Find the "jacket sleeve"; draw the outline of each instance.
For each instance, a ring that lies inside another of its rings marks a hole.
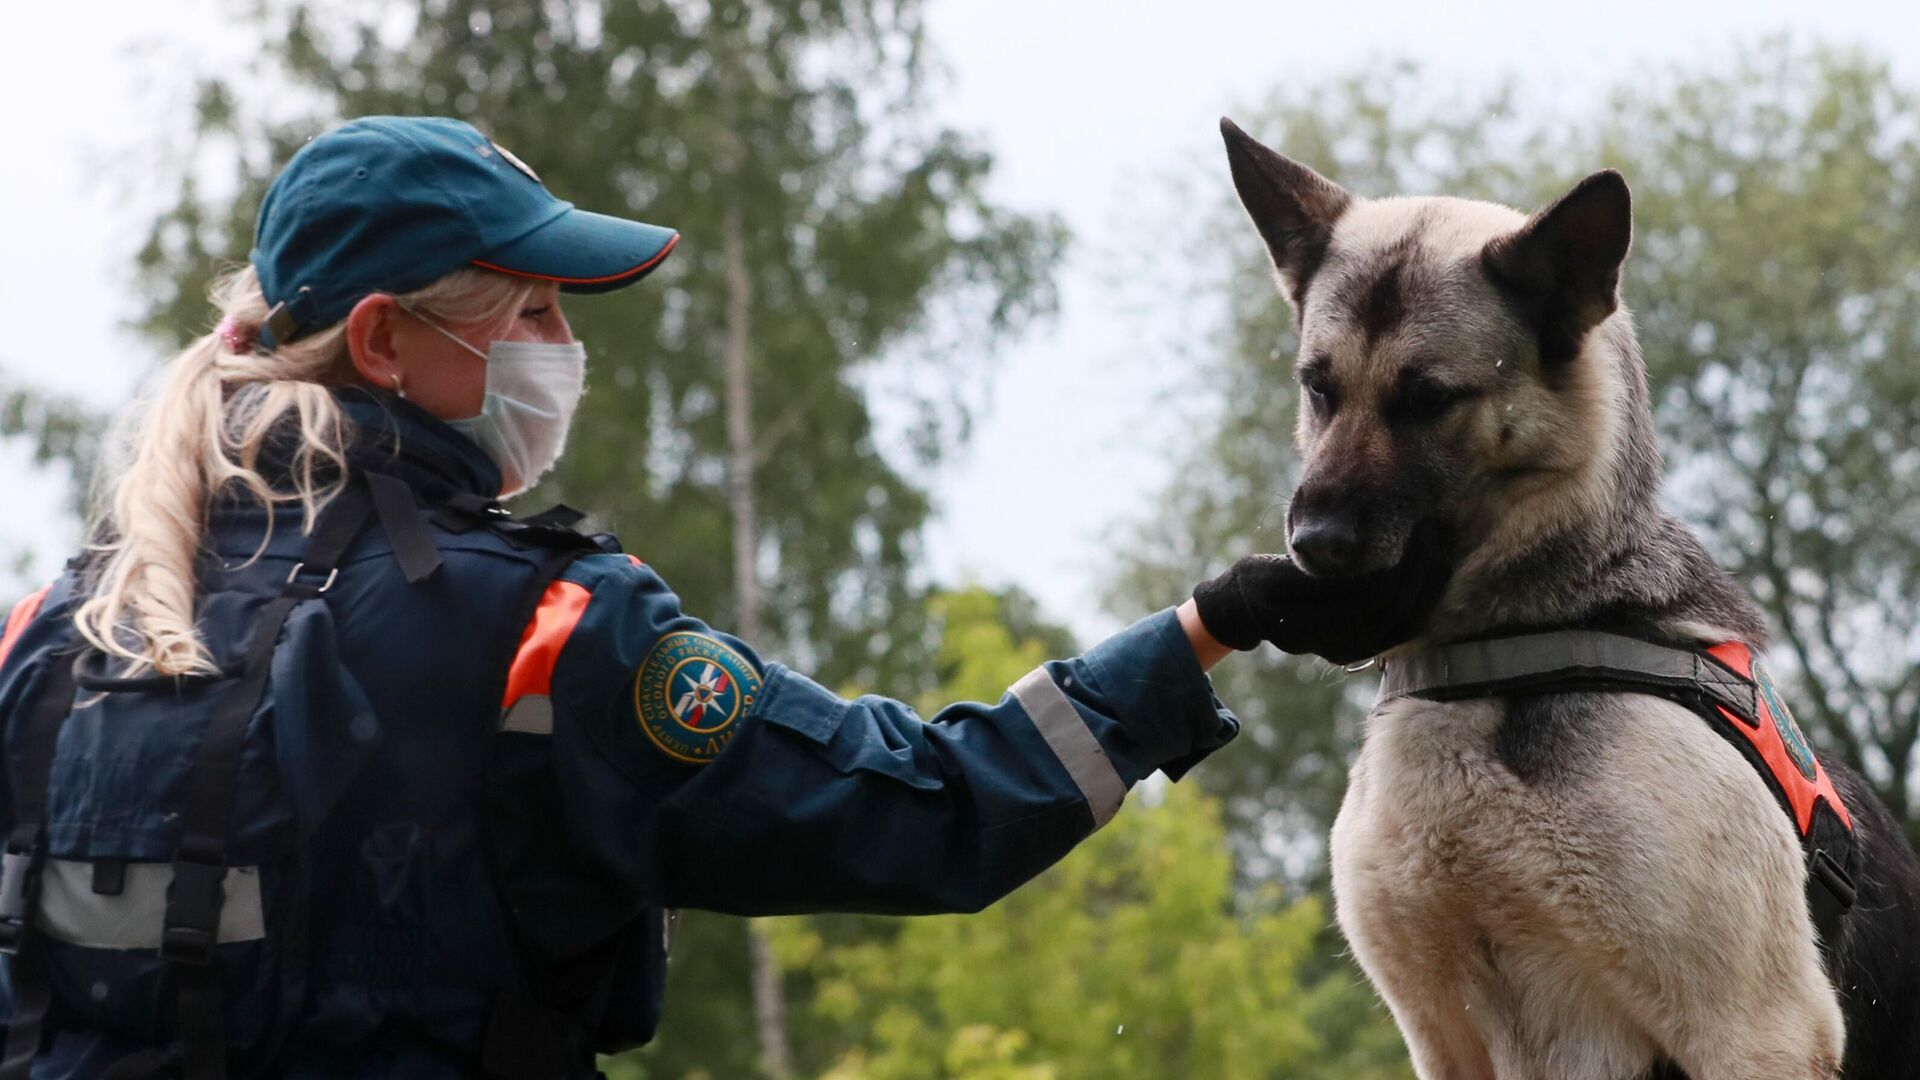
[[[1171,610],[1148,617],[1076,658],[1046,663],[1017,682],[995,703],[955,703],[926,721],[901,702],[874,696],[845,700],[789,667],[761,661],[747,645],[686,615],[665,583],[647,567],[612,557],[591,557],[568,572],[570,582],[587,590],[585,606],[554,663],[551,681],[553,758],[571,836],[589,844],[594,862],[630,882],[642,883],[648,902],[745,914],[845,911],[912,913],[979,910],[1040,872],[1113,816],[1129,788],[1158,768],[1176,777],[1237,734],[1238,721],[1216,698]]]

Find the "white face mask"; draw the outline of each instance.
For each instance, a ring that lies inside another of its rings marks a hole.
[[[524,492],[546,474],[561,456],[572,419],[584,392],[586,350],[579,341],[561,344],[515,341],[493,341],[485,353],[424,316],[421,320],[486,361],[484,402],[478,416],[444,421],[483,449],[502,472],[502,497]]]

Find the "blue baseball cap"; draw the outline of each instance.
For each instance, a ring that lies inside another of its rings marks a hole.
[[[566,292],[593,293],[621,288],[641,279],[671,252],[679,237],[672,229],[581,210],[551,194],[531,167],[469,124],[448,118],[373,116],[347,122],[309,141],[288,163],[267,191],[257,224],[251,259],[271,311],[259,339],[269,348],[339,322],[361,298],[376,292],[406,293],[469,266],[556,283]]]

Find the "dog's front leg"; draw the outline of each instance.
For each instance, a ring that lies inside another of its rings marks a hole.
[[[1390,1005],[1407,1045],[1418,1076],[1423,1080],[1496,1080],[1497,1075],[1487,1048],[1476,1030],[1467,1021],[1466,1006],[1457,1001],[1449,1003],[1436,1001]]]
[[[1393,1014],[1421,1080],[1497,1080],[1488,1047],[1475,1024],[1465,991],[1474,981],[1474,972],[1462,970],[1478,957],[1467,922],[1447,907],[1444,895],[1432,889],[1425,869],[1409,855],[1410,833],[1378,798],[1365,750],[1351,773],[1349,788],[1333,829],[1332,875],[1337,919],[1358,961]]]
[[[1784,989],[1755,989],[1767,999],[1753,1002],[1752,1007],[1721,1018],[1707,1029],[1688,1036],[1669,1052],[1691,1080],[1836,1080],[1839,1076],[1840,1054],[1843,1038],[1839,1018],[1831,1003],[1831,996],[1800,995]]]

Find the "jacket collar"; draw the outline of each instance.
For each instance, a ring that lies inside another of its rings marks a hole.
[[[472,441],[420,407],[387,392],[360,387],[344,387],[333,392],[355,429],[349,454],[355,467],[391,473],[409,484],[429,502],[439,502],[455,494],[470,493],[489,498],[497,496],[502,486],[500,471],[487,454]]]

